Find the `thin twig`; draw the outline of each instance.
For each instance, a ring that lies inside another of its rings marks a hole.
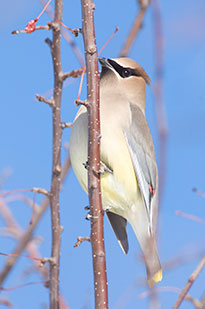
[[[74,247],[76,247],[80,246],[82,242],[86,241],[90,242],[91,241],[90,237],[85,237],[79,236],[78,238],[77,236],[77,241],[74,245]]]
[[[38,30],[50,30],[50,28],[47,24],[46,26],[37,26],[35,27],[35,31]],[[26,33],[28,34],[28,30],[27,32],[24,28],[23,30],[15,30],[11,32],[11,34],[15,34]],[[34,32],[33,30],[32,32]]]
[[[136,16],[134,23],[127,38],[125,43],[124,44],[120,53],[120,56],[123,57],[127,56],[132,45],[138,33],[141,28],[145,13],[149,5],[151,0],[141,0],[137,1],[139,2],[140,9]]]
[[[37,17],[29,21],[26,26],[23,30],[16,30],[12,31],[11,35],[12,34],[26,33],[28,34],[33,32],[37,30],[49,30],[51,29],[49,25],[45,26],[36,26],[36,24],[41,16],[44,12],[48,6],[49,4],[52,0],[48,0],[48,1],[45,5],[43,9]]]
[[[189,219],[193,221],[199,222],[200,223],[205,224],[205,220],[197,216],[191,214],[185,213],[181,211],[176,210],[178,211],[174,212],[176,213],[176,215],[183,217],[187,219]]]
[[[62,21],[58,21],[61,25],[67,29],[76,37],[78,37],[79,33],[82,33],[82,29],[80,28],[75,28],[73,29],[66,26]]]
[[[95,35],[94,20],[94,14],[93,12],[95,7],[92,0],[81,0],[82,14],[84,47],[86,60],[87,82],[88,120],[89,139],[88,144],[88,186],[91,220],[91,237],[94,276],[95,298],[95,308],[104,309],[108,308],[107,280],[104,241],[103,212],[102,207],[100,185],[100,174],[95,172],[100,170],[100,121],[99,98],[99,79],[97,57],[97,51]]]
[[[13,251],[13,256],[12,256],[7,259],[5,264],[0,274],[0,286],[2,286],[6,278],[14,266],[21,253],[24,249],[29,243],[31,239],[33,231],[35,230],[40,220],[47,209],[49,205],[49,200],[46,196],[39,207],[39,211],[37,211],[34,215],[32,222],[32,224],[28,226],[26,230],[20,235],[19,240],[19,241],[16,247]],[[67,174],[70,167],[70,159],[69,155],[68,155],[63,166],[61,176],[61,183],[63,182]]]
[[[179,296],[173,308],[174,309],[180,308],[179,307],[185,298],[185,297],[193,284],[198,276],[202,270],[205,264],[205,255],[200,262],[197,267],[191,275],[188,280],[184,288],[179,295]]]
[[[42,275],[44,279],[48,282],[49,275],[48,271],[48,267],[41,267],[47,262],[53,263],[52,262],[51,258],[49,258],[41,257],[37,246],[37,242],[35,238],[32,238],[25,247],[25,248],[29,254],[30,255],[26,255],[11,253],[13,254],[7,254],[1,253],[1,255],[11,256],[18,257],[26,257],[31,258],[34,264],[37,271]],[[0,212],[6,223],[8,227],[11,231],[15,238],[20,239],[23,234],[24,234],[22,229],[18,224],[14,217],[12,212],[10,211],[5,202],[5,199],[1,199],[0,202]],[[62,294],[61,296],[60,294],[60,307],[61,309],[65,308],[69,308],[65,301]],[[31,201],[26,200],[28,204],[28,202],[34,203]],[[38,204],[38,209],[40,209],[40,207]]]
[[[173,270],[178,267],[182,265],[184,266],[185,264],[195,260],[204,256],[205,252],[204,250],[199,250],[201,251],[193,252],[195,251],[192,246],[187,247],[189,248],[182,248],[183,254],[175,257],[167,261],[162,264],[162,268],[165,272]],[[144,287],[147,285],[147,281],[145,277],[141,277],[136,282],[136,280],[129,284],[116,302],[113,307],[113,309],[118,309],[127,308],[128,306],[128,302],[130,302],[133,297],[136,296],[136,288],[139,288]],[[150,294],[155,294],[159,292],[165,292],[169,290],[169,292],[175,292],[179,294],[181,290],[179,288],[175,287],[155,287],[153,288],[148,290],[138,295],[139,298],[150,296]],[[189,255],[185,253],[189,252]]]
[[[83,69],[81,68],[77,70],[72,70],[71,72],[63,73],[62,78],[63,81],[67,79],[69,77],[77,78],[82,75],[83,71]]]
[[[54,100],[52,99],[49,100],[42,96],[38,94],[36,94],[36,98],[39,102],[43,102],[47,104],[52,107],[54,106]]]
[[[25,191],[29,192],[29,191],[31,192],[43,194],[47,196],[49,195],[48,191],[42,188],[32,188],[30,189],[16,189],[2,193],[1,195],[0,193],[0,198],[6,197],[8,195],[18,192],[27,192]]]
[[[154,293],[168,292],[179,293],[180,293],[180,289],[176,287],[172,286],[159,286],[161,287],[156,287],[152,289],[150,289],[138,295],[138,298],[142,299],[147,297]],[[185,300],[189,301],[194,305],[196,309],[202,309],[203,305],[202,304],[199,300],[194,298],[189,295],[186,295],[185,298]]]
[[[5,291],[11,291],[25,287],[31,285],[39,284],[43,284],[45,285],[48,283],[45,281],[40,281],[36,282],[31,282],[23,284],[17,286],[9,287],[11,288],[6,288],[0,287],[0,290]]]

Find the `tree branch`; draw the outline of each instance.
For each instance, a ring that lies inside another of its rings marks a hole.
[[[36,94],[36,98],[39,102],[43,102],[47,104],[52,107],[54,106],[54,102],[51,98],[51,100],[49,100],[42,96],[38,94]]]
[[[61,31],[60,26],[58,22],[62,20],[63,0],[55,0],[55,11],[54,22],[50,23],[52,29],[53,35],[53,39],[51,49],[52,58],[53,62],[54,76],[54,91],[53,96],[54,104],[52,110],[53,134],[53,150],[52,171],[52,175],[50,195],[51,220],[52,226],[52,248],[51,257],[54,263],[50,263],[49,285],[50,291],[50,309],[59,309],[59,270],[60,256],[61,234],[60,218],[59,203],[60,187],[61,163],[61,142],[62,138],[61,113],[61,102],[62,90],[63,82],[61,76],[62,76],[61,53]]]
[[[140,10],[137,14],[133,25],[128,36],[126,41],[124,44],[120,53],[120,56],[123,57],[127,56],[132,45],[138,33],[141,28],[144,16],[147,9],[149,5],[151,0],[138,0],[140,8]]]
[[[30,224],[26,230],[19,236],[19,241],[16,247],[12,253],[14,255],[8,258],[4,267],[0,274],[0,286],[2,286],[6,278],[16,263],[22,252],[29,243],[31,239],[33,231],[35,230],[40,220],[47,209],[49,204],[49,200],[48,198],[44,198],[41,204],[38,209],[35,213],[32,220],[32,224]],[[63,167],[61,175],[61,183],[63,182],[67,174],[70,167],[70,159],[69,155],[68,155]]]
[[[81,52],[77,46],[75,42],[70,35],[67,30],[63,28],[62,27],[61,32],[66,41],[70,44],[71,48],[73,51],[79,62],[82,67],[84,66],[84,60],[82,55]],[[50,6],[49,5],[46,9],[46,11],[52,20],[54,19],[54,15],[52,10]],[[46,1],[45,0],[41,0],[41,1],[44,7],[46,5]]]
[[[179,295],[179,296],[173,308],[174,309],[178,309],[181,304],[185,298],[188,292],[198,276],[202,270],[205,264],[205,256],[204,256],[197,267],[191,275],[188,280],[184,288]]]
[[[105,254],[104,241],[103,218],[103,213],[101,200],[100,179],[100,173],[95,173],[100,170],[100,122],[99,99],[99,78],[97,58],[97,51],[94,24],[94,16],[93,11],[95,7],[92,0],[81,0],[83,28],[83,37],[84,41],[86,62],[87,80],[88,126],[89,133],[88,150],[88,186],[91,220],[91,235],[92,251],[94,275],[95,299],[95,308],[103,309],[108,308],[107,283]]]

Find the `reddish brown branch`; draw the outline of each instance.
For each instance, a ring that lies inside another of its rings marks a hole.
[[[59,205],[59,201],[61,178],[61,142],[62,138],[61,113],[61,104],[62,90],[63,82],[61,76],[62,76],[61,53],[61,32],[59,23],[56,21],[62,20],[63,0],[55,0],[55,10],[54,23],[50,23],[52,30],[53,34],[53,38],[51,47],[51,51],[53,63],[54,75],[54,91],[53,96],[54,104],[52,110],[53,134],[53,148],[52,173],[52,177],[50,195],[51,220],[52,228],[52,248],[51,257],[54,263],[50,263],[49,285],[50,291],[50,309],[59,309],[59,271],[60,257],[61,235],[60,216]]]
[[[91,238],[94,276],[95,298],[95,308],[103,309],[108,308],[107,283],[106,269],[105,250],[104,246],[103,213],[101,200],[100,179],[100,174],[95,172],[100,170],[100,123],[99,100],[99,78],[97,58],[97,51],[94,24],[94,14],[93,12],[95,7],[92,0],[81,0],[83,28],[83,35],[86,61],[87,81],[88,125],[89,134],[88,149],[88,186],[91,220]]]
[[[65,39],[70,45],[81,66],[84,66],[84,60],[82,55],[81,52],[77,46],[75,42],[70,35],[66,29],[62,28],[61,31],[62,34]],[[54,15],[52,10],[50,6],[49,5],[46,9],[46,11],[52,20],[53,18],[54,20]],[[45,7],[46,2],[45,0],[41,0],[42,3]]]
[[[188,292],[198,276],[202,270],[205,264],[205,255],[200,262],[197,267],[191,275],[188,280],[184,288],[179,295],[179,296],[173,308],[174,309],[178,309],[181,304],[185,298]]]
[[[138,1],[139,3],[140,9],[136,16],[134,23],[132,27],[125,43],[124,44],[120,53],[120,56],[123,57],[127,56],[132,45],[138,33],[141,28],[144,16],[147,9],[149,5],[151,0],[140,0]]]

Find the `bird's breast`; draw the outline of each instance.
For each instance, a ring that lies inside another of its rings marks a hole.
[[[101,175],[101,185],[103,208],[112,208],[118,214],[124,211],[126,207],[132,207],[141,197],[139,191],[136,177],[132,162],[122,128],[128,124],[122,119],[122,113],[117,112],[114,114],[110,113],[109,108],[108,109],[101,105],[101,147],[100,151],[101,155],[101,161],[111,169],[112,173],[105,171],[105,173]],[[87,162],[88,148],[88,118],[86,109],[82,108],[80,112],[77,115],[71,131],[70,142],[70,151],[72,167],[83,189],[87,192],[87,171],[83,164]]]

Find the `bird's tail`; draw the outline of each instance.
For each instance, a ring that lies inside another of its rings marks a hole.
[[[157,251],[156,242],[155,238],[152,234],[150,235],[148,231],[145,231],[145,227],[142,229],[141,227],[140,230],[138,224],[134,223],[134,224],[131,223],[133,229],[137,237],[139,243],[142,250],[146,267],[147,274],[147,278],[149,287],[153,287],[155,283],[156,283],[162,280],[162,270]]]

